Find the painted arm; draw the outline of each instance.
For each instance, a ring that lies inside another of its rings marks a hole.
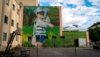
[[[49,27],[54,27],[53,23],[52,25],[50,19],[48,16],[47,16],[45,20],[45,21]]]

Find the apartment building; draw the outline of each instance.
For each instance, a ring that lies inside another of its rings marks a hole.
[[[0,0],[0,50],[4,50],[6,48],[10,33],[11,33],[17,29],[20,28],[22,29],[23,19],[23,4],[22,3],[15,0]],[[23,36],[16,36],[14,39],[12,46],[12,47],[16,47],[17,45],[21,45],[22,44],[21,40],[22,42],[21,37]]]

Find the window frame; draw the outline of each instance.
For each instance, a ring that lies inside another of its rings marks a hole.
[[[8,16],[5,15],[4,19],[4,23],[7,24],[8,24]]]
[[[14,26],[14,20],[12,18],[11,22],[11,26]]]
[[[3,32],[3,41],[6,41],[7,39],[7,33],[5,32]]]
[[[15,12],[15,6],[16,8],[15,4],[12,4],[12,8]]]

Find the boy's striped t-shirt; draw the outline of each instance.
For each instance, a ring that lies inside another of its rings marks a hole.
[[[34,26],[35,32],[34,30],[35,34],[36,35],[46,35],[46,29],[47,23],[44,21],[40,19],[36,19]]]

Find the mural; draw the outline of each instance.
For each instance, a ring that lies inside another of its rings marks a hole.
[[[33,6],[35,7],[31,6],[26,6],[28,7],[24,7],[24,12],[23,27],[23,46],[28,46],[26,45],[31,46],[32,46],[36,44],[37,42],[43,44],[44,45],[45,43],[45,46],[52,46],[52,36],[57,36],[55,37],[60,38],[58,37],[60,34],[60,26],[59,11],[59,7],[39,7]],[[59,39],[58,38],[56,44],[61,40]]]

